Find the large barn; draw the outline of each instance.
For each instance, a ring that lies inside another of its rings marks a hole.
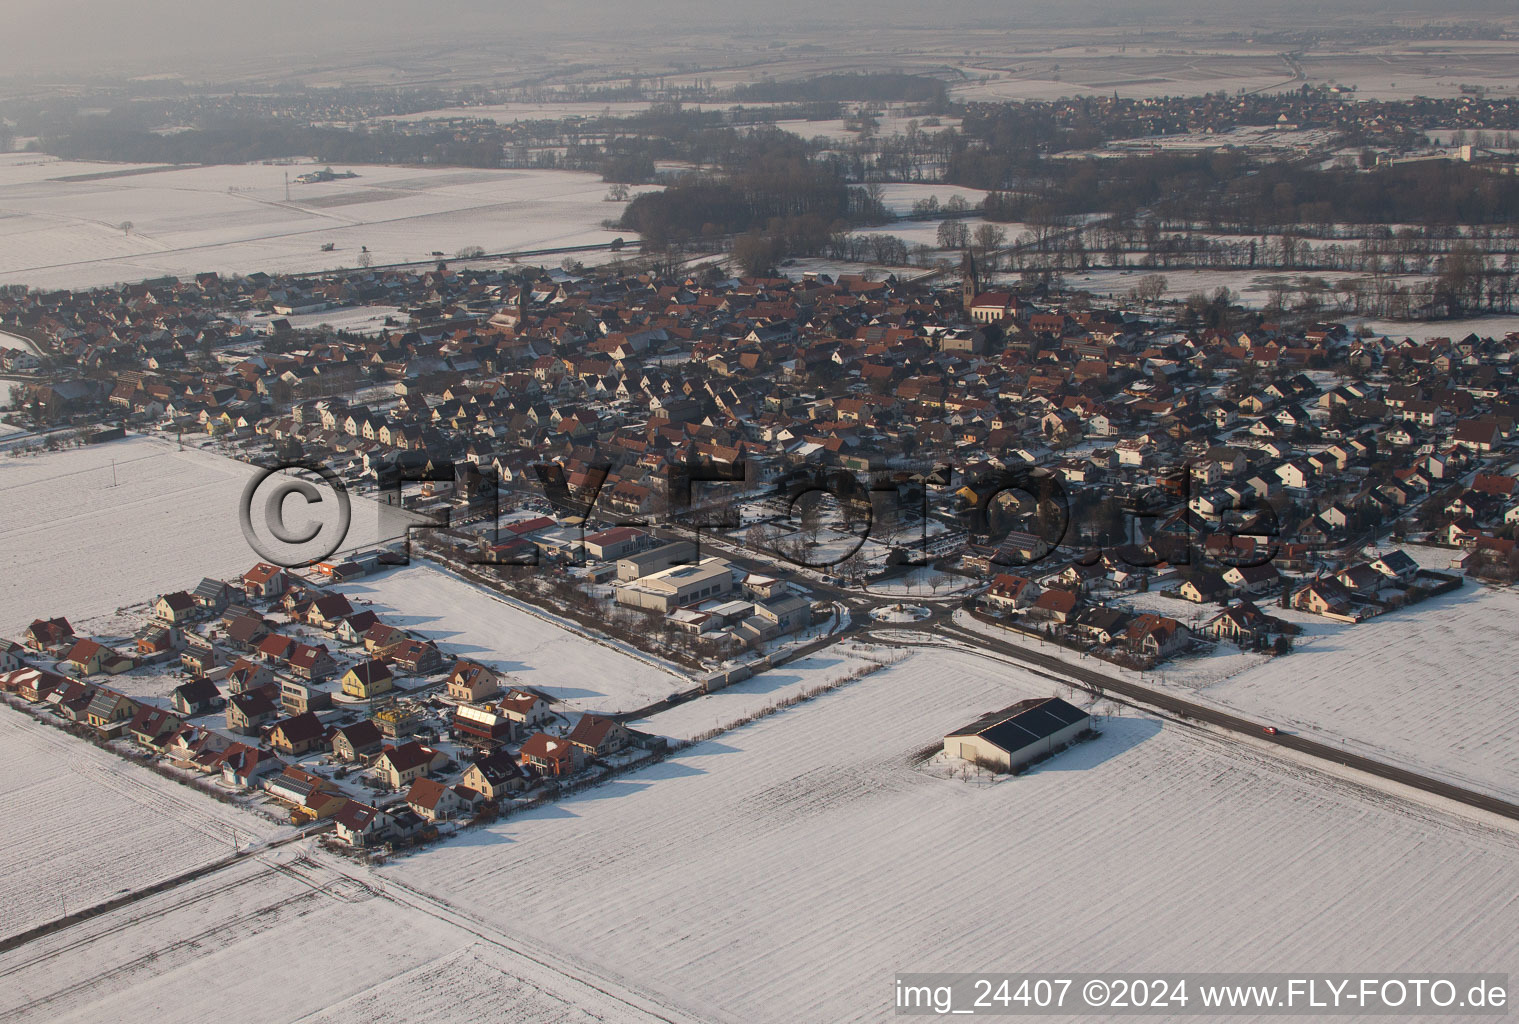
[[[1090,716],[1062,699],[1051,697],[1023,700],[1002,710],[990,713],[970,724],[945,736],[944,751],[948,755],[986,764],[993,764],[1006,771],[1010,771],[1059,749],[1090,728]]]

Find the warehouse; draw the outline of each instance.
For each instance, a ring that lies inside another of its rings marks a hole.
[[[1051,697],[1028,699],[996,712],[990,713],[963,728],[944,736],[944,750],[947,755],[1011,771],[1064,747],[1090,728],[1090,716],[1063,700]]]

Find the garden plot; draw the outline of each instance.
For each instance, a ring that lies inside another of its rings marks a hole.
[[[1048,695],[1050,682],[967,654],[922,652],[855,684],[776,714],[551,807],[513,817],[382,869],[380,875],[428,892],[461,896],[481,919],[568,947],[603,970],[673,995],[711,1018],[752,1021],[883,1020],[893,972],[955,970],[993,958],[1026,970],[1288,970],[1307,962],[1323,970],[1408,968],[1469,963],[1498,971],[1519,969],[1519,863],[1514,836],[1430,812],[1280,760],[1256,747],[1133,716],[1104,721],[1102,737],[1061,754],[1029,773],[990,787],[931,777],[915,765],[951,729],[1022,697]]]
[[[416,631],[435,641],[446,654],[491,665],[577,710],[606,712],[637,709],[665,698],[672,691],[686,689],[691,683],[668,667],[624,646],[583,636],[575,625],[543,615],[431,565],[417,564],[333,588],[348,595],[355,608],[371,608],[387,623]]]
[[[303,272],[357,266],[364,257],[376,264],[429,260],[436,250],[449,257],[472,245],[494,252],[606,243],[619,234],[599,227],[602,220],[619,216],[623,204],[605,202],[606,185],[594,174],[556,171],[360,166],[357,178],[290,186],[287,200],[285,178],[310,169],[257,164],[166,169],[65,162],[38,163],[34,154],[0,155],[0,284],[80,288],[167,275],[188,276],[199,273]]]
[[[0,815],[6,823],[7,837],[0,860],[0,904],[6,908],[0,934],[9,935],[180,873],[226,856],[233,851],[234,829],[239,845],[266,838],[279,831],[271,821],[219,802],[7,706],[0,708]]]

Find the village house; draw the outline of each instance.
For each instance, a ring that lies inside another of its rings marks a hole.
[[[332,749],[334,755],[341,760],[349,762],[356,762],[380,751],[383,745],[383,736],[379,727],[374,721],[367,719],[358,723],[338,728],[333,732]]]
[[[282,595],[288,585],[288,578],[283,568],[266,563],[260,562],[241,576],[243,591],[249,599],[264,600],[272,600]]]
[[[472,762],[461,777],[460,784],[478,793],[487,800],[496,801],[528,787],[530,778],[520,763],[504,749],[498,749]]]
[[[584,714],[567,737],[571,745],[588,757],[601,757],[614,754],[626,748],[630,741],[629,731],[621,724],[605,717],[592,714]]]
[[[1050,588],[1039,595],[1032,606],[1031,613],[1040,618],[1062,623],[1066,622],[1076,609],[1079,601],[1078,597],[1073,591],[1057,588]]]
[[[300,755],[322,746],[326,736],[326,729],[314,713],[308,711],[276,722],[269,731],[267,741],[274,750],[289,755]]]
[[[513,688],[498,703],[498,709],[512,721],[526,728],[541,727],[553,718],[548,701],[540,695],[529,691]]]
[[[399,746],[385,746],[374,764],[378,776],[393,790],[399,791],[430,772],[447,760],[446,755],[440,751],[424,746],[419,741],[411,741]]]
[[[1151,614],[1143,614],[1135,617],[1125,632],[1129,645],[1140,654],[1152,658],[1165,658],[1184,650],[1190,638],[1190,630],[1175,619]]]
[[[222,695],[215,683],[208,679],[200,678],[177,686],[171,693],[171,705],[177,713],[188,716],[202,715],[220,708],[222,704]]]
[[[572,774],[575,767],[574,747],[566,739],[538,731],[529,737],[520,747],[519,757],[522,764],[533,768],[540,774],[547,777],[560,777]]]
[[[343,842],[352,847],[371,846],[383,841],[391,829],[391,816],[372,806],[350,799],[333,817],[335,834]]]
[[[86,724],[95,730],[102,738],[113,739],[124,733],[137,708],[136,704],[124,695],[112,690],[100,688],[93,695],[86,712]]]
[[[164,709],[149,705],[142,705],[137,708],[127,726],[127,734],[139,745],[150,749],[162,750],[182,724],[181,720],[174,716]]]
[[[331,693],[315,684],[296,678],[287,677],[279,679],[280,702],[283,709],[287,714],[294,715],[310,711],[324,710],[331,707],[332,701]]]
[[[496,695],[501,689],[500,677],[491,669],[474,662],[459,660],[455,664],[447,682],[447,693],[450,698],[465,703],[478,703]]]
[[[230,731],[244,735],[258,735],[264,726],[274,721],[278,713],[278,709],[273,699],[263,690],[234,693],[227,702],[226,721],[227,727]]]
[[[24,646],[40,653],[49,653],[62,652],[72,645],[75,639],[75,633],[65,617],[44,620],[40,619],[32,621],[25,634],[23,640]]]
[[[1035,602],[1041,593],[1039,586],[1031,580],[1024,577],[1007,574],[998,574],[984,596],[984,600],[987,605],[1002,610],[1016,610],[1027,607]]]
[[[153,614],[163,622],[176,625],[181,625],[199,616],[201,610],[189,593],[182,591],[161,595],[153,605]]]
[[[61,666],[80,676],[90,676],[104,671],[118,673],[131,667],[131,663],[110,649],[89,638],[82,638],[75,641],[68,652],[60,662]]]
[[[287,764],[274,754],[244,743],[234,743],[219,754],[217,766],[224,781],[232,785],[244,788],[251,788],[257,784],[259,779],[283,771]]]
[[[475,791],[461,785],[451,786],[426,778],[418,778],[411,785],[405,799],[408,806],[425,821],[434,822],[472,811],[479,796]]]
[[[244,658],[240,658],[230,666],[224,679],[230,693],[239,693],[262,689],[276,682],[274,672],[270,665],[262,662],[257,662]]]
[[[367,700],[379,695],[389,692],[393,689],[393,680],[390,668],[385,662],[374,659],[357,664],[342,676],[340,683],[343,694],[351,698]]]
[[[1291,627],[1281,620],[1264,614],[1255,606],[1247,601],[1242,602],[1225,608],[1203,625],[1201,631],[1206,635],[1215,639],[1231,641],[1243,647],[1267,640],[1273,636],[1295,631],[1295,627]]]
[[[327,679],[337,671],[338,666],[324,645],[313,646],[302,643],[296,643],[288,656],[287,664],[290,671],[302,679],[313,682]]]

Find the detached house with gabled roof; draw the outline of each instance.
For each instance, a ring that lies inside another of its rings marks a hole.
[[[103,738],[109,739],[118,737],[124,733],[137,709],[137,705],[124,695],[112,690],[101,688],[96,691],[87,708],[85,722]]]
[[[984,596],[985,603],[992,607],[1007,610],[1017,610],[1031,605],[1040,595],[1041,589],[1035,582],[1025,577],[1008,574],[998,574]]]
[[[333,735],[332,747],[334,755],[342,760],[351,762],[359,760],[381,750],[383,746],[383,736],[379,727],[374,721],[367,719],[355,724],[338,728]]]
[[[572,774],[575,767],[575,749],[567,739],[538,731],[522,744],[519,753],[520,762],[535,769],[544,776],[559,777]]]
[[[477,663],[461,659],[456,662],[450,674],[447,686],[447,695],[455,700],[467,703],[477,703],[496,695],[501,689],[500,678],[493,670]]]
[[[628,729],[612,719],[592,714],[584,714],[567,737],[570,743],[588,757],[599,757],[617,753],[628,746],[631,738]]]
[[[205,714],[221,706],[222,702],[221,694],[215,683],[208,679],[200,678],[177,686],[171,693],[171,705],[178,714],[189,716]]]
[[[406,795],[406,803],[417,815],[430,822],[445,820],[459,814],[471,812],[480,798],[476,792],[461,785],[451,786],[426,778],[418,778],[412,784]]]
[[[226,720],[228,729],[236,733],[257,736],[263,726],[274,721],[278,713],[278,708],[273,699],[263,691],[234,693],[227,703]]]
[[[376,659],[370,659],[354,666],[341,677],[340,684],[344,694],[353,698],[366,700],[391,691],[393,687],[393,677],[389,666],[383,661]]]
[[[76,641],[70,648],[67,655],[62,659],[61,664],[72,669],[82,676],[86,676],[102,672],[109,674],[118,674],[132,668],[133,664],[132,659],[127,658],[89,638],[83,638]]]
[[[486,756],[476,759],[461,776],[460,784],[478,793],[487,800],[497,800],[526,788],[530,782],[530,776],[511,754],[503,749],[499,749]]]
[[[407,787],[417,779],[423,777],[448,759],[443,752],[424,746],[419,741],[411,741],[399,746],[385,746],[374,764],[379,776],[388,783],[391,789],[400,790]]]
[[[529,691],[513,688],[498,703],[499,710],[511,720],[521,725],[529,727],[541,726],[550,720],[552,716],[548,701],[540,695]]]
[[[244,592],[249,599],[271,600],[283,594],[288,584],[288,578],[283,568],[268,563],[260,562],[242,575],[241,580]]]
[[[74,642],[75,634],[67,619],[62,617],[57,617],[49,620],[35,619],[29,626],[23,639],[24,645],[29,649],[40,652],[52,652],[64,650]]]
[[[1179,652],[1185,648],[1191,635],[1187,627],[1172,618],[1147,613],[1136,616],[1125,632],[1129,644],[1137,652],[1148,657],[1163,658]]]
[[[328,678],[337,671],[338,666],[324,645],[313,646],[297,642],[288,659],[288,667],[292,673],[304,680],[313,682]]]
[[[355,800],[351,800],[333,815],[336,834],[340,840],[352,847],[364,847],[383,841],[390,831],[392,817],[383,811]]]
[[[153,611],[156,617],[166,623],[180,625],[198,616],[200,609],[192,597],[183,590],[161,595],[154,604]]]
[[[279,721],[269,730],[268,741],[271,747],[284,754],[299,755],[320,747],[326,736],[326,729],[314,713],[308,711]]]

